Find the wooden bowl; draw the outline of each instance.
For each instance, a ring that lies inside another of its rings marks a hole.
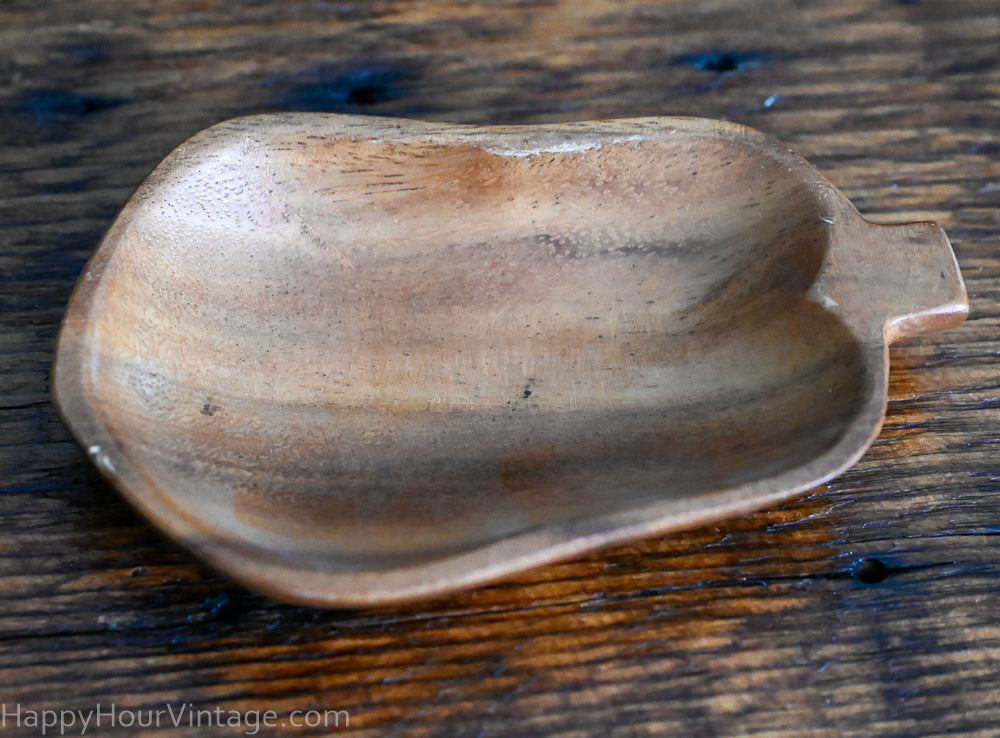
[[[885,410],[890,341],[955,325],[968,313],[964,287],[947,239],[934,223],[881,226],[867,222],[829,182],[777,141],[738,125],[694,119],[660,118],[543,126],[480,128],[362,117],[294,114],[240,118],[201,132],[171,153],[129,200],[80,278],[61,332],[54,375],[55,396],[71,430],[99,468],[144,515],[207,562],[248,587],[291,601],[335,607],[430,596],[618,542],[673,530],[776,503],[832,477],[854,463],[877,435]]]

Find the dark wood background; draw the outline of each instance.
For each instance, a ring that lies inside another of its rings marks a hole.
[[[0,699],[5,709],[143,709],[274,710],[285,725],[260,735],[315,735],[324,730],[289,725],[293,710],[348,710],[352,733],[363,736],[848,735],[1000,735],[1000,34],[998,0],[706,0],[702,2],[511,0],[506,2],[317,0],[5,0],[0,7]],[[948,229],[969,287],[972,315],[961,328],[895,346],[886,430],[859,464],[835,481],[777,509],[539,569],[499,584],[425,603],[360,611],[322,611],[277,604],[220,580],[147,526],[105,485],[63,428],[48,397],[48,379],[59,322],[75,279],[120,206],[155,163],[184,138],[228,116],[278,110],[321,110],[479,123],[523,123],[671,114],[726,118],[776,134],[821,169],[869,216],[881,222],[936,218]],[[165,722],[155,735],[206,735],[217,732]],[[3,734],[39,733],[9,717]]]

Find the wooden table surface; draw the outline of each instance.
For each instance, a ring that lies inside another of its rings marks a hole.
[[[431,1],[5,0],[0,9],[0,734],[38,734],[58,716],[67,732],[135,734],[151,720],[155,735],[565,736],[646,735],[1000,735],[1000,209],[1000,3],[995,0],[792,0],[669,2],[590,0]],[[525,123],[673,114],[729,119],[775,134],[816,165],[873,220],[937,219],[951,236],[970,293],[971,316],[963,326],[894,346],[888,417],[880,438],[855,468],[792,503],[719,524],[614,549],[435,601],[360,611],[322,611],[275,603],[221,580],[150,528],[104,483],[61,424],[49,398],[49,375],[59,323],[75,279],[120,206],[157,161],[186,137],[227,117],[276,110],[338,111],[475,123]]]

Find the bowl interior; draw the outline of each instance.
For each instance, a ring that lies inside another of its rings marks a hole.
[[[91,309],[87,351],[96,408],[130,463],[151,488],[222,537],[332,570],[359,571],[431,561],[523,532],[609,515],[665,500],[702,495],[772,476],[810,461],[832,447],[863,402],[861,347],[841,321],[808,298],[829,243],[813,194],[786,165],[722,139],[689,135],[657,141],[623,141],[544,152],[507,151],[480,141],[374,141],[348,136],[284,137],[278,133],[260,140],[238,138],[160,176],[137,201],[128,223],[120,227]]]

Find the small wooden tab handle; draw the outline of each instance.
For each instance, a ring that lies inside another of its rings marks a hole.
[[[822,271],[813,287],[813,298],[838,313],[848,323],[873,338],[880,332],[887,343],[926,332],[955,327],[966,318],[969,310],[966,290],[950,243],[942,227],[932,221],[882,226],[865,220],[854,213],[844,212],[833,218],[830,251]]]

